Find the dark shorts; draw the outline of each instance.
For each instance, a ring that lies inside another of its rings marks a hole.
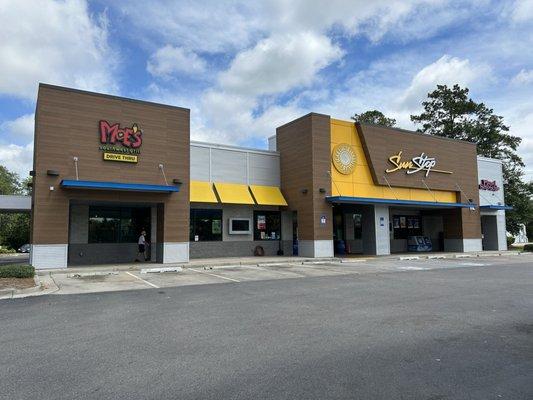
[[[143,244],[139,244],[138,247],[140,253],[144,253],[145,251],[145,245]]]

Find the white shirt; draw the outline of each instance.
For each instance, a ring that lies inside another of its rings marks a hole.
[[[141,245],[145,245],[145,237],[144,235],[140,235],[139,239],[138,240],[138,244]]]

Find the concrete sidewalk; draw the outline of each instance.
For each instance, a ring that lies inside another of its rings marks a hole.
[[[413,254],[365,258],[358,257],[342,258],[327,258],[317,259],[298,257],[269,257],[227,258],[194,260],[186,264],[175,264],[175,271],[167,272],[170,265],[146,263],[106,265],[55,270],[39,271],[39,277],[49,285],[49,293],[62,294],[89,293],[184,286],[254,281],[341,275],[352,276],[367,274],[415,271],[445,268],[458,268],[506,263],[515,260],[520,263],[532,263],[531,252],[519,257],[517,252],[484,252],[482,253],[444,253],[413,256]],[[154,271],[148,273],[146,269]]]
[[[146,263],[141,262],[128,264],[107,264],[71,267],[64,269],[49,269],[36,271],[39,275],[44,276],[53,273],[68,273],[70,274],[81,273],[119,271],[138,271],[146,269],[177,267],[186,268],[227,266],[254,265],[260,266],[265,265],[272,265],[335,262],[359,262],[373,260],[393,260],[416,259],[463,258],[483,257],[513,255],[519,255],[521,252],[514,250],[506,251],[489,251],[462,253],[450,252],[412,253],[398,253],[391,255],[383,256],[361,255],[353,255],[318,258],[313,258],[293,256],[251,257],[226,257],[214,258],[192,259],[187,263],[176,263],[168,264],[154,263],[150,262]]]

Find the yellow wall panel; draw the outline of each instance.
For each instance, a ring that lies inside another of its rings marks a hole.
[[[338,181],[340,182],[335,182],[335,183],[332,187],[332,195],[335,196],[346,196],[353,197],[355,196],[354,191],[354,187],[352,183],[350,182],[347,183]]]
[[[374,183],[369,169],[368,166],[357,165],[353,174],[352,175],[352,182],[356,184],[360,184],[373,185]]]

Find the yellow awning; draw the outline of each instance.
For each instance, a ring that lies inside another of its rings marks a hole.
[[[287,206],[287,203],[278,187],[270,186],[250,185],[250,188],[255,199],[258,205],[263,205]]]
[[[233,204],[248,204],[255,205],[254,201],[248,189],[247,185],[240,184],[226,183],[215,183],[215,188],[218,195],[222,203]]]
[[[213,190],[212,184],[211,182],[197,181],[190,181],[190,201],[195,202],[218,203],[216,196]]]

